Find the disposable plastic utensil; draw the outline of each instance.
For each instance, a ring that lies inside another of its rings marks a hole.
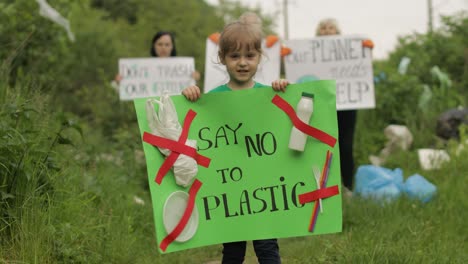
[[[320,180],[321,176],[320,170],[317,166],[313,165],[312,170],[313,168],[314,177],[316,181],[317,187],[317,189],[319,189],[321,188],[320,184]],[[322,200],[323,199],[319,199],[320,212],[323,213]]]

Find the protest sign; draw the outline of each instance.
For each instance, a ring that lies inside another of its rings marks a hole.
[[[229,76],[224,65],[219,61],[218,54],[219,46],[211,39],[207,37],[206,44],[205,76],[204,81],[204,92],[206,93],[219,86],[225,84],[229,81]],[[271,46],[267,45],[267,41],[265,39],[262,43],[262,47],[263,53],[254,79],[256,82],[268,85],[273,81],[279,79],[280,73],[280,42],[278,41]]]
[[[336,80],[336,101],[338,110],[368,108],[375,108],[375,101],[371,49],[362,46],[362,41],[367,38],[359,36],[349,35],[351,36],[326,36],[309,39],[299,40],[286,40],[286,44],[293,52],[285,57],[285,69],[286,77],[290,82],[299,83],[316,80]]]
[[[150,102],[156,109],[148,110],[148,99],[138,99],[134,101],[145,154],[159,250],[165,253],[226,242],[302,236],[340,232],[342,227],[341,195],[339,191],[341,185],[339,153],[335,100],[335,81],[317,81],[307,83],[290,85],[285,93],[277,93],[269,87],[236,91],[204,94],[197,102],[190,102],[183,96],[171,96],[182,131],[180,138],[166,139],[152,133],[148,120],[154,112],[162,111],[159,104]],[[198,164],[198,172],[192,184],[185,187],[176,184],[173,171],[168,169],[179,155],[193,157]],[[314,95],[314,110],[309,124],[301,123],[294,112],[303,92]],[[293,125],[313,136],[308,136],[304,152],[293,151],[287,147]],[[322,171],[323,175],[319,184],[314,177],[313,166]],[[171,154],[165,157],[156,146],[171,150]],[[196,146],[192,148],[186,146],[186,140],[196,140]],[[317,208],[317,198],[322,198],[322,213]],[[163,104],[162,108],[167,109],[171,105]]]
[[[119,73],[122,77],[119,87],[120,100],[131,100],[137,98],[142,98],[161,95],[165,93],[172,95],[180,94],[185,87],[196,83],[192,77],[194,70],[194,59],[190,57],[172,57],[168,58],[127,58],[119,60]]]

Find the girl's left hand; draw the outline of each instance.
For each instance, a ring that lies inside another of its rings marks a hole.
[[[289,81],[285,79],[280,79],[272,82],[272,86],[273,90],[278,91],[285,92],[286,88],[289,84]]]

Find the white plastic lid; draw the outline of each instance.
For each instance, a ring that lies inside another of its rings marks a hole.
[[[183,215],[188,202],[189,196],[186,192],[180,191],[176,191],[169,195],[165,202],[163,210],[163,222],[165,229],[168,234],[172,232],[179,222]],[[192,238],[196,232],[198,227],[199,217],[198,211],[196,206],[194,206],[193,210],[188,222],[181,234],[174,240],[180,242],[184,242]]]

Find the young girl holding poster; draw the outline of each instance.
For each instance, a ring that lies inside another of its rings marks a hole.
[[[214,89],[209,92],[233,91],[246,89],[268,87],[264,85],[256,82],[252,79],[256,73],[262,54],[261,44],[263,36],[261,22],[260,18],[255,14],[250,12],[242,15],[239,20],[226,25],[220,35],[218,56],[222,64],[225,65],[230,78],[229,82]],[[281,263],[277,239],[267,239],[263,240],[254,240],[253,244],[259,263],[267,263],[272,264]],[[246,241],[239,241],[237,242],[224,243],[223,256],[222,263],[243,263],[246,250]],[[193,85],[184,89],[182,93],[188,100],[195,101],[200,98],[201,92],[198,86]],[[277,91],[285,91],[288,81],[283,79],[272,81],[272,88]]]

